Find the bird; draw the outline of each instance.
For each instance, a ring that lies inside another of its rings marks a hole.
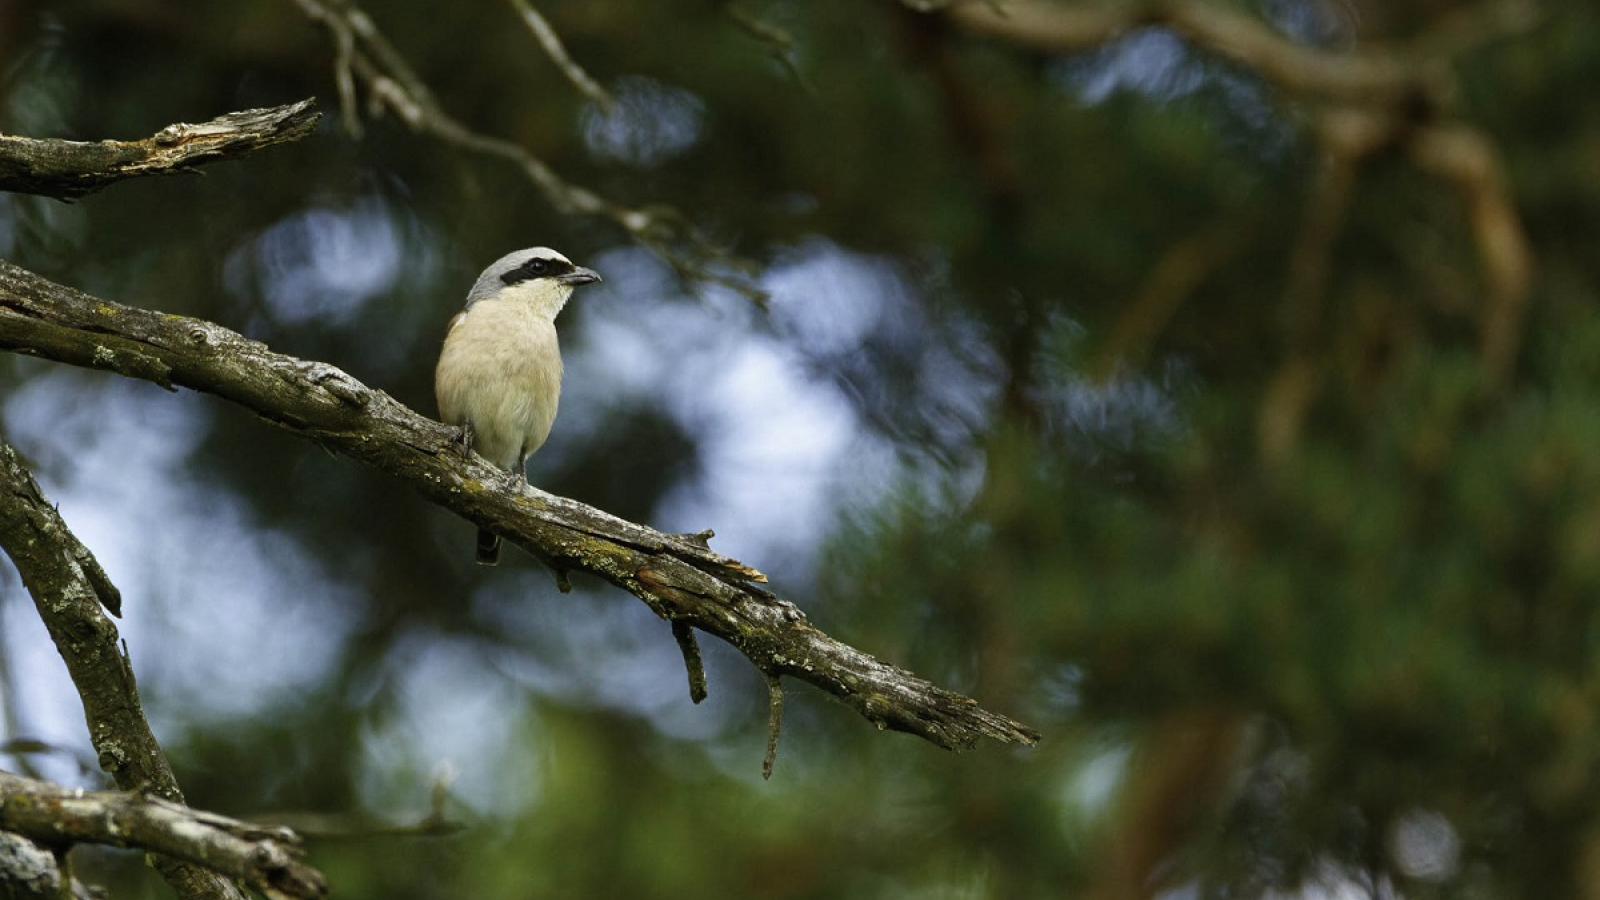
[[[464,307],[449,324],[435,373],[435,394],[442,422],[459,427],[463,452],[474,450],[491,463],[525,480],[525,461],[545,443],[556,417],[563,371],[555,320],[577,287],[603,280],[593,269],[576,265],[557,251],[542,246],[511,252],[484,269],[469,292]],[[500,558],[501,538],[482,527],[477,534],[476,563],[496,566]]]

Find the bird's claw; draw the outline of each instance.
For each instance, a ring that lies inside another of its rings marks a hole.
[[[469,423],[458,427],[450,442],[455,446],[461,457],[466,458],[471,455],[473,439],[473,431]]]

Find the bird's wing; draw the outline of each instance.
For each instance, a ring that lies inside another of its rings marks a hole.
[[[464,310],[452,317],[447,326],[446,337],[465,319],[466,311]]]

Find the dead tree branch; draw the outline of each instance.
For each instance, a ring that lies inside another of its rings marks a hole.
[[[850,647],[817,630],[797,607],[755,586],[766,577],[738,561],[716,554],[693,536],[665,534],[536,489],[473,455],[463,460],[451,428],[420,415],[330,365],[284,356],[213,323],[120,305],[51,282],[0,261],[0,348],[220,396],[247,408],[268,421],[400,479],[433,502],[514,541],[558,568],[589,571],[634,594],[668,623],[700,629],[733,645],[767,677],[789,676],[813,684],[847,704],[878,727],[911,733],[947,749],[966,749],[985,737],[1005,743],[1034,744],[1039,734],[966,698]]]
[[[0,895],[12,900],[96,900],[96,895],[84,884],[71,878],[70,865],[62,866],[65,857],[19,835],[0,830]],[[63,886],[63,873],[65,869],[68,885]]]
[[[141,849],[212,871],[244,883],[271,900],[317,900],[328,893],[322,874],[300,861],[299,837],[286,828],[259,826],[196,810],[161,798],[130,792],[85,792],[0,772],[0,829],[22,835],[39,844],[56,848],[89,843]]]
[[[190,174],[203,164],[248,154],[267,147],[297,140],[312,132],[321,114],[314,110],[314,99],[283,106],[230,113],[201,124],[175,123],[144,140],[85,142],[0,135],[0,191],[35,194],[68,200],[84,197],[120,180],[155,175]]]
[[[559,36],[543,15],[527,0],[510,0],[511,4],[523,20],[532,35],[550,59],[577,90],[606,111],[610,111],[615,105],[615,99],[579,65],[571,58]]]
[[[727,288],[761,304],[767,296],[749,277],[754,265],[731,254],[701,233],[679,210],[664,206],[629,207],[613,202],[594,191],[565,180],[549,164],[517,142],[475,131],[449,114],[430,89],[383,34],[370,15],[349,0],[295,0],[309,18],[327,28],[336,48],[335,77],[344,106],[343,121],[354,130],[359,130],[359,116],[355,113],[357,84],[366,86],[370,110],[390,112],[412,129],[469,152],[498,158],[515,165],[557,211],[567,215],[595,216],[611,221],[669,265],[683,280]],[[545,48],[570,79],[581,69],[563,64],[546,43]],[[534,18],[523,20],[538,33]]]
[[[15,565],[68,669],[83,702],[90,736],[102,767],[123,789],[148,793],[176,803],[184,802],[175,776],[144,715],[130,662],[120,645],[116,627],[102,612],[101,606],[116,609],[118,592],[85,546],[73,535],[9,444],[0,439],[0,543]],[[154,864],[181,898],[242,898],[230,881],[177,859],[157,856]]]

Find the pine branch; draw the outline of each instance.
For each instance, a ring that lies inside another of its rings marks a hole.
[[[1451,72],[1451,58],[1493,41],[1533,29],[1550,20],[1540,6],[1527,0],[1485,0],[1459,8],[1406,45],[1370,43],[1351,49],[1326,49],[1298,42],[1253,15],[1203,0],[1151,0],[1141,3],[1071,4],[1034,0],[900,0],[917,11],[938,14],[966,31],[1047,53],[1073,53],[1100,47],[1138,28],[1165,27],[1197,49],[1238,64],[1268,84],[1313,106],[1318,143],[1335,171],[1349,168],[1381,152],[1402,150],[1419,169],[1447,181],[1457,192],[1477,243],[1485,277],[1479,320],[1481,361],[1495,383],[1504,384],[1517,361],[1526,309],[1531,297],[1534,263],[1527,235],[1509,188],[1510,180],[1491,136],[1460,118],[1462,89]],[[1301,240],[1301,264],[1290,292],[1317,288],[1303,276],[1315,268],[1319,243],[1337,237],[1323,217],[1350,192],[1324,185],[1307,217],[1313,227]],[[1283,364],[1289,378],[1304,355],[1301,347],[1291,347]],[[1293,439],[1298,429],[1289,429],[1280,441]]]
[[[230,113],[201,124],[175,123],[144,140],[85,142],[0,135],[0,191],[35,194],[66,200],[84,197],[118,181],[144,176],[193,173],[199,165],[252,153],[263,148],[300,139],[312,131],[321,115],[313,109],[314,99],[283,106]]]
[[[586,570],[635,595],[675,628],[693,627],[732,644],[769,678],[789,676],[823,689],[881,728],[909,732],[947,749],[967,749],[986,737],[1004,743],[1034,744],[1040,736],[1029,728],[838,641],[814,627],[797,607],[756,586],[767,579],[755,569],[711,551],[701,536],[667,534],[617,518],[592,507],[537,490],[474,455],[463,458],[455,440],[456,430],[420,415],[330,365],[284,356],[213,323],[120,305],[51,282],[8,263],[0,262],[0,348],[217,395],[246,407],[268,421],[395,477],[437,504],[524,547],[557,569]]]

